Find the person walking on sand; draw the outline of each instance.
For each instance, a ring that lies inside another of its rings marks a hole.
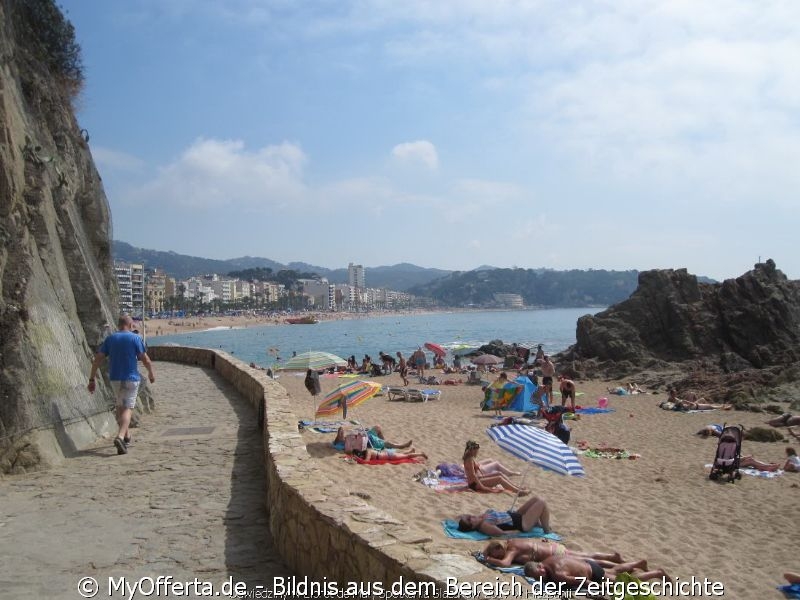
[[[421,347],[418,347],[418,350],[413,353],[412,357],[414,366],[416,367],[418,376],[420,379],[424,378],[425,367],[426,363],[426,357],[424,352]]]
[[[398,370],[403,382],[403,386],[408,386],[409,382],[407,378],[408,372],[408,367],[407,362],[400,351],[396,353],[398,360]]]
[[[100,346],[93,360],[87,388],[90,393],[94,393],[96,386],[96,375],[98,369],[108,357],[110,359],[109,377],[115,398],[115,410],[118,432],[114,442],[118,454],[126,454],[131,440],[129,429],[141,379],[136,362],[141,361],[147,370],[149,382],[154,384],[155,378],[152,363],[147,353],[141,337],[132,332],[132,320],[130,316],[124,315],[118,319],[118,331],[107,337]]]
[[[542,384],[545,389],[545,393],[547,394],[548,402],[552,403],[552,398],[553,380],[556,371],[556,367],[548,355],[545,355],[542,360],[541,366],[542,376]]]

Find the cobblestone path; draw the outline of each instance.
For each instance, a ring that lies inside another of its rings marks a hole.
[[[272,577],[292,575],[272,547],[266,515],[261,437],[256,424],[256,411],[213,371],[156,361],[154,392],[158,412],[144,417],[139,427],[132,430],[133,438],[129,454],[118,456],[110,440],[84,451],[50,471],[0,479],[0,598],[81,598],[78,587],[80,578],[91,577],[100,585],[96,598],[130,598],[130,594],[117,589],[109,593],[109,577],[116,586],[123,576],[131,587],[141,578],[173,577],[176,582],[207,582],[214,585],[212,595],[225,590],[220,586],[227,581],[240,582],[252,590],[259,586],[271,586]],[[196,597],[209,587],[194,586],[169,597]],[[145,578],[142,592],[151,584]],[[89,581],[84,593],[92,592]]]

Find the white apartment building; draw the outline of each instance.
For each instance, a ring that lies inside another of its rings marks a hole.
[[[349,285],[361,289],[365,288],[365,273],[363,265],[356,265],[352,263],[349,263],[348,270]]]
[[[493,296],[495,301],[505,307],[510,308],[524,308],[524,302],[522,296],[518,294],[506,293],[495,293]]]
[[[114,273],[119,292],[119,310],[120,314],[130,314],[136,316],[141,315],[143,310],[144,294],[144,264],[128,263],[120,261],[114,261]]]

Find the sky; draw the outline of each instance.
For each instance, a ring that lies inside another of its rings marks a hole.
[[[256,255],[284,263],[300,261],[327,268],[343,268],[351,262],[369,267],[407,262],[426,267],[466,271],[481,266],[566,269],[681,269],[720,280],[740,275],[770,257],[792,279],[799,279],[800,173],[800,3],[793,0],[640,0],[576,1],[550,0],[60,0],[83,51],[86,85],[76,104],[78,122],[89,132],[91,149],[111,206],[114,238],[139,247],[219,259]]]

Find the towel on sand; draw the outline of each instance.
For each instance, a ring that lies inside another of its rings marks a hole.
[[[643,582],[636,577],[628,573],[622,573],[617,575],[615,579],[616,582],[621,582],[625,584],[625,592],[621,600],[631,600],[640,599],[657,600],[651,593],[646,594],[640,593],[629,593],[631,583],[640,584]]]
[[[781,591],[787,598],[796,599],[800,599],[800,584],[792,584],[779,586],[776,588]]]
[[[580,407],[582,408],[577,408],[575,412],[578,414],[600,414],[613,412],[616,410],[610,408],[588,407]]]
[[[352,457],[358,464],[369,465],[395,464],[414,463],[423,463],[424,461],[423,457],[409,458],[397,458],[374,460],[367,460],[352,456]],[[345,458],[351,458],[350,456]]]
[[[478,541],[493,539],[492,537],[478,531],[463,532],[458,530],[458,522],[453,520],[447,519],[442,522],[445,533],[448,537],[460,539],[468,539]],[[509,531],[506,537],[543,538],[560,541],[561,537],[555,533],[545,534],[544,530],[536,526],[531,532]]]
[[[768,471],[762,471],[757,469],[751,468],[740,468],[739,471],[744,474],[757,477],[764,478],[775,478],[780,476],[784,474],[784,471],[779,469],[779,470],[770,472]],[[708,469],[713,468],[713,464],[707,464],[704,466]]]

